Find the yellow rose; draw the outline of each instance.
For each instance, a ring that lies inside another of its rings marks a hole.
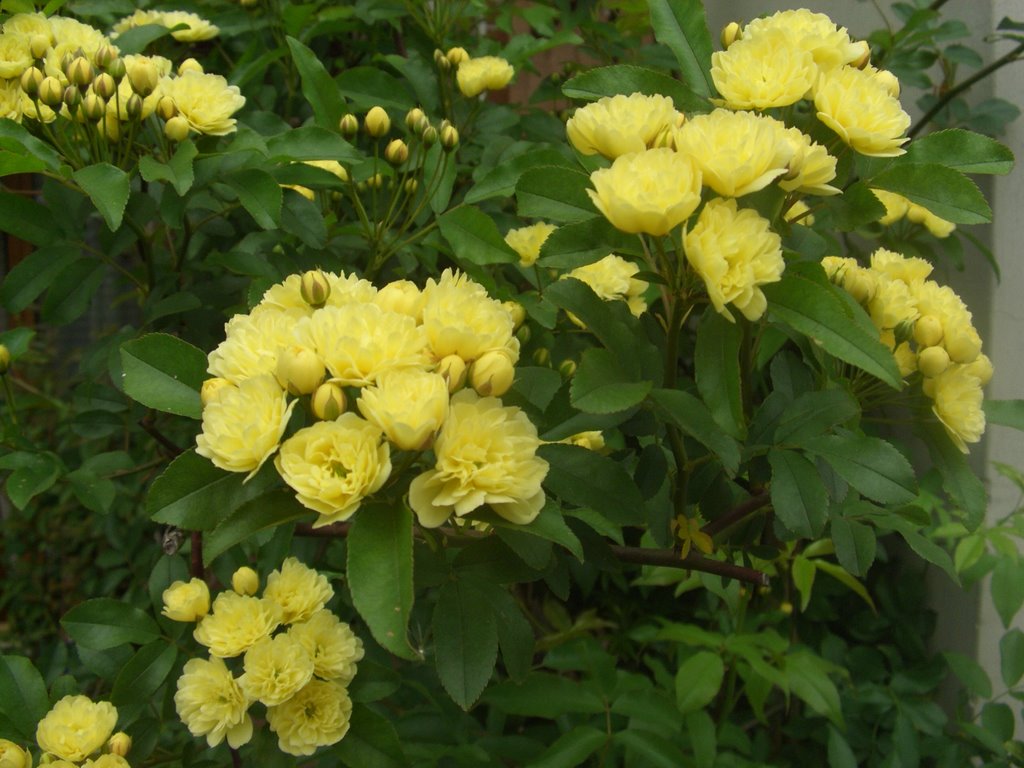
[[[578,446],[593,451],[602,451],[605,447],[605,441],[601,432],[597,430],[593,430],[574,434],[557,442],[565,444]]]
[[[359,410],[368,421],[380,428],[392,443],[401,450],[424,450],[432,443],[434,435],[440,427],[447,415],[449,394],[446,380],[437,373],[408,369],[387,372],[379,378],[376,386],[366,387],[361,392],[358,404]]]
[[[823,258],[822,265],[831,281],[844,288],[859,303],[864,304],[872,298],[877,288],[878,276],[874,271],[861,267],[855,259],[829,256]]]
[[[343,306],[350,304],[373,302],[378,290],[369,282],[354,275],[338,274],[327,272],[323,273],[329,286],[326,306]],[[289,313],[298,310],[307,315],[312,315],[316,310],[302,297],[301,290],[302,275],[293,274],[280,283],[273,286],[265,292],[259,305],[253,310],[253,314],[259,314],[264,308],[275,308]]]
[[[595,190],[586,190],[594,204],[613,226],[624,232],[632,234],[644,233],[657,236],[665,235],[688,218],[700,202],[701,171],[694,160],[667,147],[619,156],[610,167],[595,171],[590,177]]]
[[[219,28],[215,25],[193,13],[181,11],[166,11],[162,13],[163,19],[159,23],[170,29],[180,25],[186,25],[186,29],[179,29],[171,32],[172,37],[176,40],[184,42],[197,42],[211,39],[219,35]]]
[[[325,576],[302,563],[296,557],[287,557],[279,570],[271,571],[262,597],[275,603],[282,609],[282,623],[287,624],[304,621],[317,611],[321,610],[334,594],[333,589]]]
[[[313,675],[313,659],[302,644],[287,633],[271,638],[264,638],[247,650],[243,662],[244,672],[237,681],[247,697],[252,700],[257,700],[269,707],[284,703],[309,682]]]
[[[40,35],[52,43],[53,33],[47,16],[39,11],[35,13],[18,13],[11,16],[3,22],[2,28],[3,34],[20,34],[32,38]]]
[[[449,415],[435,444],[436,465],[413,480],[409,490],[409,502],[422,527],[439,527],[454,513],[461,518],[486,503],[502,517],[519,524],[529,523],[539,514],[545,499],[541,484],[548,471],[548,463],[535,455],[539,442],[535,427],[520,409],[504,405],[495,397],[480,398],[471,390],[463,390],[452,397]]]
[[[892,279],[900,280],[909,285],[916,282],[923,282],[931,273],[933,268],[931,264],[925,260],[917,257],[906,257],[902,254],[880,248],[871,253],[871,269]]]
[[[883,331],[893,331],[902,324],[912,324],[919,316],[916,302],[906,283],[889,277],[883,273],[872,270],[877,276],[876,288],[867,305],[867,310],[876,328]]]
[[[991,360],[984,354],[979,354],[975,360],[963,366],[966,373],[978,379],[979,383],[982,387],[986,386],[990,381],[995,372]]]
[[[558,227],[544,222],[539,222],[532,225],[510,230],[505,236],[504,240],[520,257],[520,266],[525,268],[533,265],[538,259],[544,242]]]
[[[871,189],[872,192],[886,208],[886,213],[877,221],[884,226],[889,226],[905,216],[909,209],[910,201],[900,195],[885,190]]]
[[[5,82],[0,82],[0,119],[6,118],[18,123],[22,122],[23,111],[23,99],[29,98],[22,91],[17,80],[12,80]]]
[[[947,238],[956,229],[956,225],[953,223],[941,218],[922,206],[910,202],[906,216],[909,221],[923,225],[929,232],[933,236],[940,239]]]
[[[794,223],[806,226],[812,226],[815,220],[814,216],[811,212],[809,207],[803,200],[797,200],[785,210],[783,215],[785,220],[790,223]]]
[[[577,268],[562,276],[577,279],[587,284],[597,296],[606,301],[619,300],[625,301],[634,316],[638,317],[647,309],[643,295],[649,284],[634,277],[639,271],[639,266],[616,255],[611,254],[593,263]]]
[[[163,94],[171,98],[180,116],[184,118],[191,129],[205,135],[224,135],[236,131],[236,120],[231,116],[244,106],[246,101],[237,86],[229,85],[223,76],[189,71],[177,77],[165,79],[161,86]]]
[[[47,55],[47,67],[51,66],[51,57],[55,66],[60,69],[60,62],[65,54],[74,55],[79,49],[94,64],[96,52],[104,45],[109,45],[116,51],[118,50],[103,33],[91,26],[69,17],[51,16],[48,21],[54,42],[54,46],[51,53]]]
[[[168,76],[173,68],[170,60],[160,56],[146,56],[131,54],[123,57],[127,74],[118,85],[116,98],[112,98],[107,101],[107,112],[122,121],[128,121],[127,104],[132,95],[136,93],[132,83],[139,81],[141,69],[150,69],[155,76],[154,84],[158,83],[160,79]],[[155,86],[142,100],[142,108],[138,119],[144,120],[154,113],[162,95],[160,88]]]
[[[333,421],[322,421],[300,430],[283,444],[275,463],[282,478],[294,490],[300,503],[321,514],[313,526],[318,527],[345,520],[355,513],[364,498],[378,490],[391,473],[390,451],[380,429],[350,411]]]
[[[356,673],[358,663],[364,656],[363,644],[359,637],[354,634],[348,624],[341,622],[330,610],[319,610],[303,622],[292,625],[287,634],[292,636],[302,645],[313,660],[315,676],[325,680],[336,680],[345,685],[351,682]]]
[[[326,370],[324,363],[318,355],[310,349],[301,346],[294,345],[280,349],[275,372],[278,383],[292,395],[310,394],[324,381]]]
[[[232,589],[241,596],[253,595],[258,591],[259,585],[259,577],[255,570],[247,566],[239,567],[233,574],[231,581]]]
[[[187,661],[177,682],[177,689],[174,699],[178,716],[193,736],[205,736],[210,747],[217,746],[226,739],[230,747],[235,749],[247,743],[252,738],[253,724],[248,712],[249,701],[237,681],[220,658],[206,659],[195,658]]]
[[[789,37],[791,47],[810,52],[819,68],[825,71],[856,61],[864,55],[864,44],[852,42],[845,27],[840,28],[825,14],[812,12],[806,9],[780,11],[770,16],[753,20],[743,30],[743,37],[747,39],[777,31],[783,32]]]
[[[39,747],[44,751],[71,762],[80,762],[103,746],[113,731],[117,721],[117,710],[108,702],[94,702],[84,695],[62,697],[37,725],[36,738]]]
[[[33,58],[30,48],[30,38],[25,35],[4,32],[0,37],[0,78],[7,79],[20,78],[24,71],[33,65]]]
[[[192,578],[189,582],[177,581],[173,582],[163,593],[162,597],[164,605],[162,614],[173,621],[184,622],[194,622],[206,616],[210,607],[210,594],[209,589],[205,581],[199,578]]]
[[[426,368],[431,364],[425,330],[410,316],[383,310],[375,304],[349,304],[342,306],[326,306],[316,312],[310,320],[311,334],[314,345],[334,379],[340,384],[362,386],[372,383],[386,371],[405,368]]]
[[[287,396],[272,376],[264,375],[242,381],[237,387],[224,387],[218,390],[202,411],[202,433],[196,437],[196,453],[209,459],[218,467],[230,472],[247,472],[251,478],[276,449],[286,427],[296,401],[287,402]]]
[[[832,195],[839,194],[841,190],[827,183],[835,179],[837,159],[828,153],[825,147],[812,141],[809,137],[797,128],[783,129],[783,135],[793,151],[786,174],[778,179],[778,186],[788,192],[799,192],[816,195]]]
[[[904,135],[912,122],[898,100],[892,96],[880,82],[869,74],[851,67],[841,67],[823,75],[817,88],[815,103],[819,120],[836,133],[843,141],[860,154],[879,157],[892,157],[905,153],[901,146],[909,139]]]
[[[285,753],[297,756],[311,756],[318,747],[332,745],[340,741],[348,731],[350,723],[352,704],[345,688],[336,682],[329,682],[313,679],[295,695],[282,704],[267,709],[267,720],[271,730],[278,735],[279,748]]]
[[[124,756],[111,753],[101,755],[94,759],[90,759],[82,764],[82,768],[130,768],[130,765]]]
[[[512,337],[514,322],[512,316],[502,304],[489,296],[484,288],[464,274],[446,268],[439,280],[429,279],[424,290],[423,325],[433,356],[439,359],[458,354],[467,364],[488,351],[507,347]]]
[[[658,95],[649,96],[639,93],[601,98],[577,110],[567,122],[566,130],[569,141],[581,154],[590,155],[598,153],[612,160],[624,154],[640,152],[651,147],[661,132],[675,125],[678,114],[670,97]]]
[[[723,196],[737,197],[761,190],[778,177],[787,174],[795,149],[786,136],[786,128],[779,120],[749,112],[734,112],[723,109],[717,109],[708,114],[695,116],[675,131],[676,150],[681,155],[690,156],[701,171],[703,184]]]
[[[456,75],[458,86],[463,95],[470,98],[478,95],[485,90],[499,90],[508,85],[514,75],[514,69],[510,63],[503,58],[492,56],[484,56],[463,61],[459,66]]]
[[[950,366],[951,362],[948,353],[940,346],[930,346],[920,350],[918,354],[917,367],[924,377],[933,378],[943,373]]]
[[[295,308],[283,310],[273,305],[260,305],[248,314],[238,314],[232,317],[225,326],[225,339],[208,356],[208,371],[214,376],[223,378],[237,385],[246,379],[266,374],[275,374],[277,366],[280,349],[295,346],[313,349],[310,322],[303,310]]]
[[[32,768],[32,758],[30,753],[22,748],[18,745],[6,739],[0,739],[0,768]]]
[[[967,444],[979,442],[987,424],[982,406],[983,396],[980,380],[971,374],[961,365],[952,365],[941,374],[930,381],[931,385],[929,393],[933,400],[933,411],[945,428],[952,440],[962,452],[968,453]]]
[[[791,37],[784,30],[774,29],[738,40],[726,50],[712,54],[711,76],[726,105],[734,109],[766,109],[791,105],[805,97],[811,90],[819,74],[819,70],[810,51],[794,46]]]
[[[387,283],[377,294],[373,302],[384,310],[410,316],[418,322],[422,321],[422,313],[424,298],[421,289],[409,280],[398,280]]]
[[[759,286],[780,280],[785,267],[779,236],[770,229],[769,222],[750,209],[739,209],[734,199],[714,198],[705,206],[693,227],[684,236],[684,247],[688,261],[704,281],[709,297],[717,311],[731,321],[732,315],[725,305],[731,304],[753,322],[762,316],[767,306],[766,299]]]
[[[193,633],[195,641],[209,648],[210,655],[219,658],[232,658],[240,655],[260,640],[271,635],[281,622],[281,611],[279,606],[270,600],[240,595],[232,591],[223,591],[214,600],[211,612],[200,621]]]

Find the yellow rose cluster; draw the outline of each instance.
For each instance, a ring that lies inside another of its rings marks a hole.
[[[121,55],[116,43],[116,35],[141,24],[161,24],[175,30],[171,34],[179,40],[205,40],[217,34],[217,28],[191,13],[179,12],[138,11],[115,26],[113,38],[88,25],[73,19],[38,13],[12,15],[4,24],[0,36],[0,116],[20,122],[54,123],[59,118],[85,124],[93,128],[100,137],[114,144],[138,132],[131,129],[155,114],[161,119],[163,132],[173,141],[182,141],[192,132],[221,136],[236,130],[233,115],[246,103],[236,86],[229,86],[222,76],[204,73],[194,58],[183,61],[175,71],[172,61],[159,56]]]
[[[495,56],[484,56],[472,58],[462,49],[458,48],[448,52],[446,56],[441,57],[451,66],[455,66],[456,83],[461,93],[468,98],[476,97],[486,90],[501,90],[507,86],[515,74],[513,66],[505,59]]]
[[[130,768],[125,757],[131,748],[131,738],[124,732],[113,733],[119,714],[110,702],[95,702],[83,695],[67,695],[60,699],[37,724],[36,741],[42,753],[40,763],[62,768]],[[33,758],[29,750],[7,739],[0,739],[0,765],[4,768],[32,768]]]
[[[226,325],[226,340],[208,355],[211,378],[204,384],[202,433],[197,436],[197,451],[223,470],[253,474],[275,453],[274,466],[301,504],[318,513],[315,527],[349,519],[366,499],[382,488],[392,474],[392,450],[415,452],[425,459],[432,448],[437,464],[425,473],[438,482],[416,484],[409,501],[424,525],[439,525],[452,513],[463,516],[484,504],[518,522],[530,522],[545,501],[540,486],[548,465],[534,454],[540,443],[535,428],[520,410],[503,406],[498,398],[512,386],[520,350],[512,312],[467,276],[448,270],[421,289],[407,280],[393,281],[379,290],[359,277],[315,271],[291,277],[269,289],[251,313],[234,316]],[[305,425],[284,437],[296,410],[305,417]]]
[[[925,208],[914,203],[901,195],[883,190],[873,189],[873,194],[882,202],[886,209],[886,213],[878,222],[884,226],[889,226],[903,219],[922,226],[933,236],[940,239],[948,237],[956,228],[955,224],[937,216]]]
[[[282,751],[295,756],[311,756],[317,748],[338,743],[348,732],[352,706],[347,689],[364,654],[361,640],[326,605],[335,593],[325,577],[291,556],[268,576],[261,598],[257,596],[259,577],[251,567],[238,568],[232,579],[232,589],[221,592],[213,601],[212,609],[198,614],[179,614],[177,593],[188,586],[176,582],[164,595],[164,614],[175,620],[198,622],[193,633],[195,640],[209,649],[209,658],[191,658],[184,666],[174,698],[177,714],[194,736],[205,736],[210,747],[225,741],[234,749],[250,741],[254,726],[249,710],[256,702],[266,707],[266,720]]]
[[[932,409],[954,442],[962,451],[967,452],[967,444],[979,441],[985,429],[982,389],[994,374],[991,362],[982,352],[982,341],[972,322],[972,315],[958,295],[950,288],[928,279],[933,267],[928,262],[879,248],[871,257],[870,267],[862,267],[852,258],[826,257],[823,264],[832,281],[841,286],[866,308],[882,339],[893,351],[902,375],[920,374],[922,390],[933,402]]]

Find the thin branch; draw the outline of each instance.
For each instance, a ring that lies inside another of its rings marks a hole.
[[[139,426],[173,456],[177,456],[184,452],[183,449],[176,445],[153,426],[150,420],[150,414],[138,421]]]
[[[190,575],[194,578],[202,579],[204,572],[202,550],[202,531],[192,531],[191,536]]]
[[[720,517],[702,527],[702,532],[710,536],[714,536],[741,521],[763,507],[770,503],[770,496],[765,492],[748,499]]]

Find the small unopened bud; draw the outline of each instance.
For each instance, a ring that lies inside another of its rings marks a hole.
[[[421,139],[425,147],[429,148],[435,144],[438,139],[438,132],[433,126],[428,125],[422,130]]]
[[[917,362],[917,366],[922,375],[926,377],[932,378],[941,374],[949,367],[951,361],[949,355],[942,346],[931,346],[920,351]]]
[[[73,86],[68,86],[63,93],[63,101],[73,115],[76,113],[82,102],[82,94],[80,90]]]
[[[445,55],[448,61],[452,66],[457,67],[462,63],[470,58],[468,53],[463,47],[454,47],[449,49]]]
[[[347,410],[347,399],[341,384],[329,381],[319,386],[313,394],[311,401],[311,409],[317,418],[324,421],[334,421]]]
[[[113,77],[109,74],[105,72],[98,75],[95,79],[92,85],[93,92],[104,99],[109,100],[115,93],[117,89],[117,85]]]
[[[446,152],[450,152],[456,148],[459,142],[459,134],[457,129],[452,125],[448,125],[443,127],[440,133],[439,138],[442,146]]]
[[[526,325],[523,325],[515,331],[515,336],[522,346],[528,343],[532,337],[532,332],[530,326]]]
[[[5,345],[0,344],[0,376],[5,375],[10,368],[11,362],[11,354],[9,348]]]
[[[207,615],[210,608],[210,595],[208,586],[202,579],[192,578],[189,582],[175,581],[162,593],[164,607],[161,613],[171,620],[181,622],[195,622]]]
[[[143,98],[149,96],[155,89],[159,80],[159,73],[155,65],[151,60],[144,58],[139,58],[127,72],[132,89]]]
[[[378,173],[366,180],[367,186],[372,189],[382,189],[384,182],[384,178],[382,174]]]
[[[0,768],[32,768],[32,759],[30,754],[17,744],[6,739],[0,739]]]
[[[39,34],[31,36],[30,43],[30,52],[34,59],[38,60],[44,58],[50,47],[50,38],[46,35]]]
[[[343,116],[339,122],[339,128],[343,136],[347,139],[352,139],[358,133],[359,127],[358,120],[355,115],[350,113]]]
[[[571,378],[575,373],[577,369],[577,365],[576,362],[570,359],[566,359],[560,363],[558,369],[563,378]]]
[[[194,58],[189,57],[180,63],[177,71],[178,71],[179,76],[191,72],[204,73],[202,65]]]
[[[89,85],[94,78],[95,74],[92,64],[83,56],[78,56],[71,61],[65,71],[68,81],[72,84],[83,88]]]
[[[899,98],[901,92],[901,88],[899,80],[892,72],[885,70],[879,70],[874,73],[875,80],[894,98]]]
[[[523,323],[526,317],[526,312],[522,305],[517,302],[509,300],[502,302],[502,306],[508,311],[512,318],[516,329]]]
[[[794,609],[792,602],[788,601],[783,601],[779,607],[780,611],[785,615],[789,616],[793,613]]]
[[[214,400],[219,392],[225,388],[236,386],[224,378],[216,377],[204,380],[200,392],[201,403],[204,407]]]
[[[373,106],[364,118],[364,126],[367,134],[374,138],[379,138],[384,136],[390,131],[391,123],[390,118],[385,110],[379,106]]]
[[[299,346],[290,346],[281,350],[278,357],[275,373],[280,385],[293,395],[301,395],[310,394],[317,389],[326,376],[326,369],[323,361],[315,351]]]
[[[546,348],[542,347],[535,350],[533,354],[533,360],[537,365],[546,366],[550,364],[550,351]]]
[[[300,279],[300,295],[307,304],[314,308],[323,307],[331,293],[330,281],[320,269],[304,272]]]
[[[143,109],[143,99],[137,94],[133,93],[128,99],[125,104],[125,111],[129,119],[136,120],[141,116]]]
[[[504,394],[511,388],[515,375],[514,364],[509,354],[503,350],[493,350],[485,353],[473,363],[470,373],[470,379],[471,385],[476,392],[482,396],[500,396]]]
[[[103,118],[106,113],[106,101],[95,93],[89,92],[82,101],[82,111],[86,118],[93,121],[97,121]]]
[[[387,162],[396,167],[401,165],[407,161],[409,156],[409,149],[407,144],[401,139],[394,139],[389,143],[385,149],[384,155]]]
[[[940,343],[943,337],[943,327],[941,321],[933,315],[922,315],[916,322],[914,326],[914,339],[919,346],[926,347],[934,346]]]
[[[438,362],[437,373],[443,377],[447,383],[449,392],[454,393],[464,386],[467,378],[467,367],[465,362],[460,356],[452,354],[444,357]]]
[[[723,48],[727,50],[736,40],[741,38],[742,32],[741,25],[737,22],[733,21],[725,25],[721,31],[720,40]]]
[[[951,359],[956,363],[965,364],[974,362],[981,352],[981,340],[973,326],[948,328],[943,343]]]
[[[34,98],[39,92],[40,87],[45,77],[42,71],[37,67],[30,67],[23,72],[20,81],[21,88],[30,98]]]
[[[131,737],[126,732],[116,732],[107,740],[107,748],[110,753],[121,757],[125,757],[131,749],[132,741]]]
[[[177,109],[173,99],[169,96],[165,96],[160,98],[157,104],[156,111],[160,118],[167,121],[176,116],[177,114]]]
[[[232,588],[237,594],[245,596],[253,595],[258,591],[259,585],[259,577],[255,570],[247,566],[242,566],[233,573],[231,580]]]
[[[418,188],[418,180],[414,178],[408,178],[404,183],[403,188],[406,194],[410,195],[410,196],[415,194]]]
[[[38,96],[40,101],[47,106],[54,108],[58,107],[62,103],[63,97],[63,89],[58,79],[52,76],[50,77],[45,77],[40,84]]]
[[[865,41],[858,41],[853,44],[859,48],[860,48],[860,53],[854,60],[850,62],[850,66],[860,69],[864,69],[870,62],[871,52],[869,44]]]
[[[190,128],[188,123],[182,116],[176,116],[166,121],[164,128],[164,134],[170,140],[177,143],[185,140],[189,137]]]
[[[108,44],[102,44],[96,51],[94,57],[95,65],[103,70],[113,59],[117,58],[118,51]]]
[[[435,63],[439,69],[443,72],[449,71],[451,67],[451,63],[447,58],[444,52],[439,49],[435,49],[433,56]]]
[[[415,107],[406,114],[405,122],[406,126],[409,131],[418,133],[422,130],[421,125],[422,121],[426,120],[426,116],[422,109]]]
[[[115,81],[120,82],[127,75],[127,69],[124,60],[120,56],[110,61],[104,69],[107,73],[113,77]]]

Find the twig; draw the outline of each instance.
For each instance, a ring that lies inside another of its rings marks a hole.
[[[714,536],[724,530],[741,521],[770,502],[770,496],[765,492],[748,499],[720,517],[702,527],[702,532],[710,536]]]
[[[150,423],[150,415],[148,415],[139,420],[138,424],[144,431],[152,437],[166,450],[173,456],[177,456],[184,452],[182,448],[173,443]]]
[[[698,555],[691,554],[682,559],[676,550],[632,547],[613,545],[610,549],[620,561],[637,564],[694,570],[726,577],[762,586],[769,586],[769,575],[760,571],[726,562],[714,560]]]
[[[233,768],[242,768],[242,763],[240,755],[237,749],[230,748],[230,752],[232,761]]]
[[[190,575],[194,578],[202,579],[204,573],[202,549],[202,531],[192,531],[191,536]]]

